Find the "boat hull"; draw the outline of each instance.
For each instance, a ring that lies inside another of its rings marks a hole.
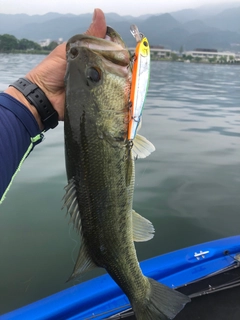
[[[193,300],[174,318],[177,320],[209,320],[216,319],[221,320],[229,319],[234,320],[240,319],[240,266],[239,262],[240,246],[240,236],[234,236],[197,245],[182,249],[149,259],[140,263],[142,269],[144,274],[172,288],[190,296]],[[124,315],[124,319],[134,319],[129,302],[127,298],[113,280],[106,274],[67,289],[21,308],[0,316],[0,320],[22,319],[29,320],[36,319],[40,320],[83,319],[121,319]]]

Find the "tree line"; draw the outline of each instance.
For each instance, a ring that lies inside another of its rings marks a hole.
[[[33,41],[24,38],[19,40],[15,36],[8,34],[2,34],[4,35],[0,35],[0,52],[3,53],[21,52],[35,51],[39,52],[43,51],[50,51],[54,49],[58,44],[57,42],[53,41],[47,46],[46,47],[42,47],[37,43]]]

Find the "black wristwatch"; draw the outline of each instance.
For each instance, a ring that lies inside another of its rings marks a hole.
[[[12,84],[9,85],[15,88],[23,94],[30,104],[34,106],[37,110],[40,116],[42,122],[44,126],[44,131],[55,128],[58,124],[58,114],[56,110],[55,110],[43,91],[35,84],[25,78],[20,78]]]

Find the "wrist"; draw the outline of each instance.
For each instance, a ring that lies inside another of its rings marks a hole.
[[[30,107],[31,112],[34,113],[32,107],[36,109],[41,122],[42,126],[40,124],[40,129],[46,131],[51,128],[55,128],[58,124],[58,113],[53,107],[51,103],[41,88],[36,84],[32,82],[26,78],[21,78],[16,81],[9,86],[14,87],[28,102],[27,107]],[[33,114],[36,116],[36,113]]]
[[[27,108],[28,108],[33,115],[37,122],[40,130],[42,131],[44,128],[44,126],[41,120],[41,118],[36,108],[32,105],[29,102],[22,93],[15,88],[13,87],[8,87],[4,92],[10,95],[14,98],[20,102]]]

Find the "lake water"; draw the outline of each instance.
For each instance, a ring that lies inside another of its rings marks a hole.
[[[134,199],[134,209],[153,222],[156,232],[154,239],[148,242],[136,244],[139,260],[140,260],[198,243],[240,234],[240,70],[239,66],[194,64],[165,62],[152,62],[150,84],[144,112],[141,134],[147,137],[156,147],[156,151],[146,159],[136,161],[136,183]],[[24,164],[0,209],[0,314],[24,305],[73,285],[79,282],[65,283],[71,273],[80,243],[79,238],[69,225],[61,201],[66,183],[64,156],[63,125],[61,123],[57,128],[47,133],[43,142],[37,146]],[[42,60],[45,56],[31,55],[8,55],[0,54],[0,91],[4,90],[9,83],[24,75],[30,69]],[[99,270],[82,276],[80,282],[103,272]]]

